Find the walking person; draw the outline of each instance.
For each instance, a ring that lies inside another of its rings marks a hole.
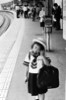
[[[32,21],[35,21],[36,17],[36,6],[34,6],[32,10]]]
[[[59,7],[57,3],[54,4],[55,9],[55,13],[56,25],[56,30],[60,30],[60,22],[61,14],[61,10],[60,5]]]
[[[39,14],[40,22],[40,27],[42,27],[42,33],[44,33],[44,28],[45,24],[44,20],[45,16],[45,11],[43,7],[42,8]]]
[[[28,66],[27,67],[26,76],[26,80],[24,81],[28,82],[28,93],[29,93],[36,98],[34,99],[37,100],[45,100],[45,94],[47,91],[47,87],[42,88],[44,89],[39,89],[37,85],[37,76],[39,72],[39,70],[43,67],[43,63],[47,65],[49,65],[49,60],[46,58],[45,53],[46,45],[43,39],[41,38],[37,38],[39,39],[34,39],[31,46],[31,49],[27,55],[24,61],[24,65]]]
[[[54,6],[53,5],[52,12],[52,18],[53,22],[52,20],[53,24],[53,27],[56,28],[56,21],[55,14],[55,10],[56,10]]]
[[[20,9],[18,5],[16,5],[16,17],[19,18],[20,16]]]
[[[26,5],[24,6],[23,7],[24,18],[27,18],[27,6]]]

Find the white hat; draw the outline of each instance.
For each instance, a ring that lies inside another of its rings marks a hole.
[[[38,39],[33,39],[33,43],[37,42],[37,43],[41,44],[46,50],[46,43],[43,38],[36,38]]]

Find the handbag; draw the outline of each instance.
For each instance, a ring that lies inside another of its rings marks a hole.
[[[47,89],[55,88],[59,87],[59,70],[55,67],[51,65],[50,66],[44,65],[40,70],[37,76],[37,85],[39,89],[46,87],[47,87]]]

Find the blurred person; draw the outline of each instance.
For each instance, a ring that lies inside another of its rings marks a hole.
[[[27,5],[23,6],[23,10],[24,18],[27,18],[27,6],[25,6]]]
[[[18,5],[16,5],[15,9],[16,7],[16,15],[18,19],[20,16],[20,9]]]
[[[36,15],[36,7],[35,5],[32,9],[32,21],[35,21]]]
[[[28,17],[29,18],[33,17],[32,16],[32,6],[29,6]]]
[[[54,16],[56,20],[56,30],[60,30],[60,22],[61,14],[61,10],[60,5],[59,7],[57,3],[54,4],[55,12]]]
[[[39,17],[40,7],[38,5],[36,8],[36,18],[39,19]]]
[[[45,20],[44,21],[45,17],[45,11],[43,6],[41,10],[39,13],[40,23],[40,27],[42,27],[42,33],[44,33]]]
[[[52,23],[54,28],[56,28],[56,23],[55,12],[55,7],[53,5],[52,12],[52,19],[53,23]]]

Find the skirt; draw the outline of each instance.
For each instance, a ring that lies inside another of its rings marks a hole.
[[[39,89],[37,85],[37,74],[35,74],[29,73],[28,86],[28,93],[29,93],[33,96],[35,96],[39,94],[42,94],[47,92],[47,87],[42,88],[44,89]]]
[[[44,27],[45,26],[45,22],[43,21],[44,22],[40,22],[40,27]]]

